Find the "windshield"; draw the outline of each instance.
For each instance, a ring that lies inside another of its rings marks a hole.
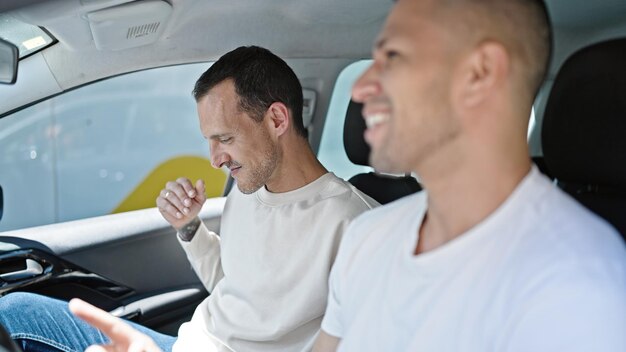
[[[55,43],[56,39],[42,28],[20,21],[9,14],[0,14],[0,38],[1,38],[14,44],[19,48],[19,57],[20,59],[37,52]]]

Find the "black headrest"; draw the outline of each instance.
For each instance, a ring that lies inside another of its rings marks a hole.
[[[343,136],[344,148],[350,161],[355,164],[369,166],[369,160],[370,146],[365,142],[364,135],[366,125],[362,115],[363,104],[357,103],[351,100],[348,107],[344,123]]]
[[[587,47],[573,54],[563,65],[556,78],[548,100],[544,115],[542,133],[542,142],[545,161],[552,175],[561,181],[623,188],[626,182],[626,39],[618,39],[604,42]]]

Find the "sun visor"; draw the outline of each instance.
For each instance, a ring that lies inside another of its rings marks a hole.
[[[158,0],[143,0],[125,4],[88,13],[87,16],[92,33],[96,48],[99,50],[120,50],[150,44],[155,42],[159,38],[163,31],[172,11],[172,7],[166,2]]]

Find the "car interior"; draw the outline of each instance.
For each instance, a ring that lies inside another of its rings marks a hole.
[[[18,346],[16,344],[11,338],[9,334],[4,328],[5,327],[0,326],[0,352],[19,352],[20,350]]]
[[[405,175],[387,175],[373,171],[365,173],[360,173],[353,176],[348,180],[355,187],[371,197],[381,204],[386,204],[407,195],[420,191],[422,189],[416,178],[409,174]],[[343,128],[343,141],[346,154],[351,162],[358,165],[369,166],[369,159],[370,148],[364,138],[364,133],[366,129],[366,124],[361,112],[363,105],[355,102],[351,100],[346,111],[346,115]]]
[[[384,175],[367,167],[368,148],[363,139],[364,124],[359,105],[349,100],[350,85],[371,59],[371,47],[394,1],[364,0],[280,0],[272,1],[236,0],[3,0],[0,4],[0,40],[18,45],[20,50],[0,43],[0,75],[0,128],[0,146],[28,122],[21,114],[28,109],[36,110],[58,98],[86,90],[99,83],[157,69],[199,64],[199,74],[223,54],[241,45],[258,45],[269,49],[287,61],[303,85],[310,145],[327,168],[384,204],[419,190],[419,175]],[[175,335],[181,323],[189,320],[196,306],[209,294],[198,280],[176,239],[175,232],[154,207],[121,212],[77,216],[67,221],[62,218],[35,225],[22,225],[0,232],[0,296],[16,291],[33,292],[65,300],[77,297],[127,319],[132,320],[164,333]],[[622,159],[626,152],[626,140],[620,135],[626,131],[626,68],[626,2],[622,0],[546,0],[554,27],[554,47],[549,74],[535,101],[528,137],[530,154],[539,168],[572,196],[614,225],[625,236],[626,230],[626,171]],[[33,169],[10,169],[9,162],[25,149],[28,160],[40,157],[25,139],[14,148],[0,147],[0,214],[0,225],[15,213],[15,197],[32,199],[20,216],[26,219],[37,217],[40,193],[18,194],[7,180],[36,173]],[[232,179],[225,183],[223,193],[207,200],[200,215],[209,229],[218,232],[226,194],[232,185]],[[183,84],[191,113],[170,113],[169,120],[184,119],[196,125],[195,104],[190,94],[195,80],[190,79]],[[17,43],[13,39],[27,34],[10,31],[16,22],[37,27],[44,35]],[[57,197],[64,196],[56,177],[47,177],[41,182],[50,182]],[[75,199],[98,203],[98,197],[83,191]],[[89,123],[76,124],[76,139]],[[102,139],[116,143],[116,130]],[[45,133],[59,133],[53,126],[44,128]],[[158,194],[152,194],[147,201],[153,202]],[[159,90],[149,93],[159,99]],[[23,52],[26,46],[39,49]]]
[[[587,207],[610,222],[622,235],[626,235],[626,218],[623,213],[626,208],[626,172],[620,158],[626,153],[626,141],[620,133],[626,126],[626,102],[623,98],[626,87],[626,69],[623,65],[626,55],[626,39],[621,38],[595,43],[576,52],[563,64],[554,82],[547,104],[543,119],[542,141],[544,158],[547,168],[561,188]]]

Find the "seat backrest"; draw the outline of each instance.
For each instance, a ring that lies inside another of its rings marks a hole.
[[[349,181],[358,189],[382,204],[385,204],[410,194],[420,191],[421,187],[415,178],[409,175],[403,176],[394,176],[373,172],[354,175]],[[365,121],[362,115],[362,104],[350,101],[345,118],[343,135],[344,147],[347,155],[351,162],[355,164],[369,166],[369,157],[370,149],[364,139],[364,134],[366,127]]]
[[[535,156],[531,158],[533,163],[535,164],[541,173],[548,177],[552,180],[554,180],[554,178],[547,167],[545,160],[543,156]]]
[[[542,129],[542,142],[544,158],[548,168],[559,186],[590,209],[607,220],[621,232],[623,237],[626,233],[626,39],[616,39],[592,45],[573,54],[563,65],[554,82],[545,110]]]

